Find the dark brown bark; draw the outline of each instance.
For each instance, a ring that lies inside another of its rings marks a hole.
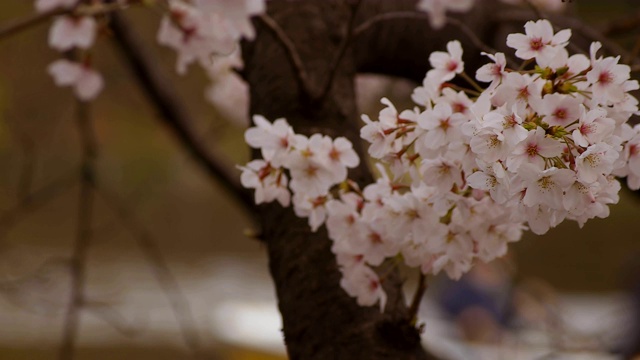
[[[339,287],[340,276],[325,230],[311,233],[305,220],[297,218],[290,209],[283,209],[275,204],[260,207],[260,218],[263,228],[262,237],[267,245],[271,272],[274,279],[283,320],[283,331],[290,359],[426,359],[428,355],[421,349],[419,333],[411,325],[404,299],[399,291],[399,279],[394,274],[384,282],[390,297],[384,314],[376,307],[361,307]],[[282,42],[263,23],[257,21],[257,40],[244,46],[245,76],[251,86],[251,113],[263,115],[272,120],[283,116],[301,133],[321,132],[333,136],[346,136],[358,145],[358,115],[355,103],[354,78],[357,70],[353,50],[350,46],[340,60],[327,95],[319,101],[304,90],[297,78],[299,72],[292,63]],[[343,43],[353,8],[347,1],[309,1],[292,4],[284,2],[269,2],[269,14],[286,33],[293,43],[303,63],[311,91],[321,93]],[[351,174],[356,179],[363,182],[371,180],[371,175],[364,165]]]
[[[271,0],[268,4],[269,17],[287,37],[286,41],[265,21],[256,21],[257,39],[242,46],[246,69],[242,72],[251,88],[251,114],[261,114],[272,120],[284,116],[299,134],[319,132],[333,136],[345,136],[358,146],[357,151],[362,154],[359,138],[360,119],[355,103],[354,79],[357,72],[376,72],[421,80],[426,72],[429,52],[445,48],[447,40],[459,37],[468,51],[466,61],[477,62],[479,56],[458,28],[447,27],[434,33],[425,19],[381,22],[354,36],[339,61],[327,95],[319,99],[314,96],[333,72],[332,66],[344,43],[355,2],[346,0],[299,1],[295,3]],[[289,355],[293,359],[425,359],[431,357],[421,348],[419,331],[411,325],[410,315],[401,292],[401,282],[397,274],[387,277],[384,284],[390,299],[383,314],[377,307],[361,307],[339,287],[340,276],[326,231],[311,232],[305,220],[297,218],[291,209],[283,209],[277,205],[260,206],[261,235],[268,248],[271,273],[274,279],[283,320],[283,331]],[[362,2],[357,10],[356,25],[384,12],[415,9],[415,1],[393,1],[371,0]],[[479,37],[492,30],[489,22],[477,12],[464,21]],[[371,174],[364,163],[350,175],[359,182],[371,181]],[[304,67],[300,68],[299,61],[292,59],[291,49],[284,43],[292,43],[296,53]]]

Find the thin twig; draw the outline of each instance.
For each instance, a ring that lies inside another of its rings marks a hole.
[[[256,18],[261,21],[272,34],[277,41],[282,45],[295,71],[297,76],[295,76],[297,82],[302,92],[312,98],[314,93],[312,88],[310,79],[303,62],[293,42],[275,20],[265,13]]]
[[[126,9],[132,5],[142,4],[143,0],[130,0],[127,2],[105,3],[95,2],[90,4],[84,5],[81,0],[78,0],[75,5],[67,7],[60,7],[41,13],[32,14],[24,18],[14,20],[4,25],[0,26],[0,40],[4,38],[30,28],[47,21],[52,17],[71,14],[78,16],[96,16]]]
[[[411,322],[415,324],[417,320],[417,316],[420,305],[425,292],[427,288],[426,276],[421,272],[418,281],[418,286],[415,293],[409,308],[409,319],[411,319]]]
[[[370,18],[363,22],[358,26],[354,30],[354,36],[360,35],[368,30],[375,25],[381,22],[398,19],[408,19],[429,20],[427,14],[419,12],[411,11],[396,11],[392,12],[389,12],[377,15]]]
[[[329,91],[333,82],[336,73],[341,61],[343,58],[353,38],[355,27],[355,21],[357,13],[362,1],[358,0],[352,5],[350,16],[347,24],[347,28],[345,36],[342,41],[334,58],[330,65],[328,75],[326,76],[324,84],[321,88],[321,90],[318,95],[313,97],[313,100],[317,101],[321,101],[325,98]]]
[[[0,215],[0,238],[21,220],[22,216],[26,215],[36,210],[50,201],[60,194],[65,190],[69,189],[76,181],[77,177],[75,172],[72,174],[64,176],[48,184],[34,192],[27,195],[21,201],[11,208]]]
[[[103,303],[98,303],[85,300],[84,307],[83,309],[88,313],[92,314],[106,323],[122,335],[129,337],[138,335],[140,331],[139,329],[131,325],[123,315],[110,305]]]
[[[398,11],[396,12],[390,12],[378,15],[371,18],[359,25],[354,31],[354,36],[362,34],[378,23],[390,20],[403,19],[413,19],[425,21],[429,21],[429,15],[425,13],[412,11]],[[448,16],[446,19],[447,23],[455,27],[456,27],[464,33],[475,47],[489,54],[494,54],[498,51],[481,40],[472,29],[467,26],[464,22],[456,18]],[[517,68],[516,62],[510,58],[507,58],[508,65],[513,68]]]
[[[151,234],[137,221],[135,217],[114,195],[109,193],[102,187],[96,185],[95,189],[101,198],[105,203],[114,213],[119,221],[134,238],[138,246],[146,257],[152,269],[154,276],[162,288],[169,301],[178,322],[185,343],[194,354],[199,355],[202,350],[200,339],[195,322],[194,317],[191,311],[188,300],[181,290],[177,280],[170,269],[164,256],[157,242]]]
[[[88,103],[77,100],[77,109],[78,126],[81,140],[82,164],[80,191],[78,206],[78,223],[75,243],[71,261],[71,293],[64,321],[63,334],[59,355],[59,360],[70,360],[74,358],[75,345],[78,337],[80,316],[85,300],[87,258],[91,240],[91,225],[93,217],[93,208],[94,196],[93,191],[95,175],[94,165],[96,153],[96,144],[90,116]]]
[[[190,129],[195,120],[168,81],[159,67],[155,57],[151,55],[143,41],[134,33],[126,19],[121,14],[113,13],[111,19],[111,23],[115,39],[135,77],[150,102],[157,110],[163,123],[171,130],[181,144],[197,162],[233,196],[242,203],[249,214],[255,215],[255,208],[252,194],[240,184],[239,176],[234,167],[229,165],[227,160],[220,154],[206,147]]]
[[[479,49],[486,53],[490,54],[494,54],[498,52],[498,51],[481,40],[472,29],[467,26],[464,22],[456,18],[451,17],[447,16],[447,23],[457,27],[459,29],[467,36],[474,46]],[[506,61],[508,66],[514,69],[518,67],[518,63],[509,56],[505,54]]]
[[[533,11],[537,18],[542,19],[546,19],[546,17],[536,5],[530,0],[524,0],[525,4],[529,7],[529,9]]]
[[[0,25],[0,40],[4,38],[30,28],[37,25],[45,22],[54,16],[67,14],[72,12],[74,8],[58,8],[46,12],[33,14],[21,19],[14,20],[6,24]]]

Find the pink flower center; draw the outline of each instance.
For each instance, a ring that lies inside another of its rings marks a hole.
[[[318,169],[316,166],[310,165],[305,169],[305,172],[308,177],[315,177],[317,173]]]
[[[448,118],[446,119],[440,120],[440,126],[438,127],[442,128],[442,130],[446,132],[447,130],[450,126],[450,119]]]
[[[558,119],[563,120],[565,120],[567,117],[567,110],[564,108],[558,108],[553,115],[554,116]]]
[[[505,129],[514,127],[517,123],[516,118],[514,114],[512,114],[504,117],[503,128]]]
[[[329,153],[329,158],[334,161],[339,161],[340,159],[341,152],[338,150],[334,147],[333,146],[331,150]]]
[[[594,132],[594,128],[595,128],[594,124],[582,124],[580,128],[580,133],[584,135],[586,135]]]
[[[598,82],[605,85],[611,83],[613,80],[613,75],[608,71],[604,71],[600,73],[598,78]]]
[[[452,109],[454,113],[463,113],[467,110],[467,106],[461,103],[456,103],[452,104]]]
[[[518,99],[525,100],[529,98],[530,94],[527,86],[522,87],[524,88],[519,89],[517,97]]]
[[[529,157],[534,157],[538,155],[538,149],[539,151],[537,144],[533,143],[531,143],[527,145],[526,153],[527,153]]]
[[[541,38],[532,38],[530,41],[530,49],[534,51],[538,51],[542,49],[544,47],[544,43],[543,43]]]
[[[446,69],[449,71],[454,72],[458,67],[458,62],[453,60],[452,60],[448,62],[447,65]]]
[[[382,243],[382,239],[380,235],[377,233],[373,232],[369,235],[369,239],[372,244],[380,244]]]
[[[379,283],[377,280],[371,280],[369,285],[370,291],[374,292],[375,291],[377,290],[380,284]]]
[[[492,70],[491,74],[497,77],[501,77],[502,75],[502,69],[500,65],[496,64],[492,67]]]

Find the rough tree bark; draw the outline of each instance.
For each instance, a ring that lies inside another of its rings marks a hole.
[[[244,67],[243,74],[250,86],[251,114],[261,114],[272,120],[284,116],[298,133],[308,134],[318,132],[334,136],[346,136],[355,144],[358,152],[364,154],[358,137],[360,123],[353,80],[358,72],[372,72],[400,76],[420,81],[427,70],[428,56],[431,51],[444,49],[448,40],[459,38],[467,50],[465,61],[478,63],[479,52],[457,27],[448,26],[435,33],[425,19],[402,19],[379,21],[361,32],[353,33],[353,29],[381,13],[415,10],[415,1],[366,0],[361,2],[344,0],[288,1],[270,0],[268,4],[269,19],[255,21],[258,38],[243,45]],[[419,332],[411,323],[401,290],[401,281],[397,273],[386,277],[384,283],[389,299],[385,312],[381,314],[377,307],[361,307],[339,287],[340,276],[326,231],[311,232],[305,220],[297,218],[291,209],[284,209],[277,205],[266,205],[259,208],[259,220],[262,226],[261,237],[267,246],[271,273],[275,282],[288,354],[291,359],[426,359],[431,357],[421,348]],[[494,30],[488,15],[494,2],[484,1],[473,13],[465,15],[462,22],[480,38],[492,38]],[[360,167],[351,172],[351,177],[362,183],[372,178],[364,160]],[[289,39],[303,67],[296,66],[282,33]],[[325,85],[332,75],[326,96],[320,96]],[[343,48],[345,53],[336,61]]]

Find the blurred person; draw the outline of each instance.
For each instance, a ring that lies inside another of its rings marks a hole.
[[[500,341],[512,317],[511,292],[511,277],[504,261],[495,261],[487,264],[481,263],[458,281],[447,281],[439,297],[439,304],[446,313],[454,319],[465,340],[482,342],[495,343]]]

